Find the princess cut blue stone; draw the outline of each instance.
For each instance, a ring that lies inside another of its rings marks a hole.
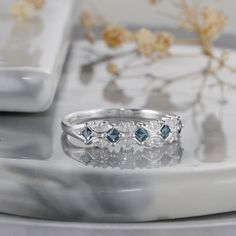
[[[139,142],[143,142],[147,139],[149,135],[147,130],[141,127],[142,128],[138,128],[135,132],[135,137]]]
[[[112,129],[110,129],[107,133],[107,139],[112,143],[116,143],[120,138],[120,134],[118,130],[114,128]]]
[[[93,136],[92,131],[92,130],[87,127],[82,131],[83,138],[84,137],[87,142],[91,140]]]
[[[168,125],[164,125],[161,129],[161,135],[163,139],[167,139],[168,138],[171,131]]]

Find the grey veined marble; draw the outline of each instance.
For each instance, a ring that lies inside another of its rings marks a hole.
[[[235,123],[236,109],[235,75],[225,70],[221,71],[218,79],[211,75],[205,76],[208,60],[200,55],[163,60],[147,68],[136,67],[132,70],[125,71],[122,78],[116,79],[107,73],[103,61],[96,63],[96,58],[87,50],[88,46],[82,42],[74,42],[70,57],[66,66],[56,98],[51,109],[46,112],[37,114],[16,114],[0,113],[0,213],[44,219],[67,221],[137,222],[205,215],[236,210],[236,163],[235,154],[236,150],[235,139],[236,127]],[[173,112],[182,116],[185,125],[181,143],[159,149],[150,149],[134,153],[125,152],[113,153],[95,149],[79,149],[68,146],[67,137],[63,136],[60,126],[61,118],[71,112],[83,109],[128,107],[154,109]],[[236,55],[230,44],[233,35],[224,35],[223,44],[229,47],[232,63],[236,64]],[[120,66],[128,61],[139,64],[131,54],[125,58],[116,59]],[[175,51],[199,52],[198,48],[192,47],[186,48],[174,47]],[[94,50],[105,50],[102,44],[94,46]],[[157,79],[146,77],[147,71],[155,75]]]

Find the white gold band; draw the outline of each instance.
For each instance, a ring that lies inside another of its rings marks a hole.
[[[131,147],[135,144],[151,147],[155,146],[159,146],[164,143],[171,143],[179,140],[181,131],[183,126],[180,117],[150,110],[126,109],[109,109],[105,110],[98,110],[75,112],[65,117],[62,121],[62,128],[65,133],[78,139],[85,144],[103,148],[109,146],[113,146],[118,145]]]

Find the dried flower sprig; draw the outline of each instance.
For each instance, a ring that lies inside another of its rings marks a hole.
[[[107,71],[111,74],[115,76],[119,76],[120,74],[118,67],[115,63],[108,63],[106,67]]]
[[[94,32],[96,29],[98,27],[104,23],[102,17],[94,15],[89,9],[86,9],[81,12],[79,20],[80,20],[80,24],[83,28],[84,30],[84,36],[90,43],[94,43],[96,39],[96,36]]]
[[[10,14],[16,18],[16,19],[21,20],[26,20],[31,18],[33,14],[34,10],[39,10],[44,6],[45,2],[45,0],[16,0],[12,5],[10,9]]]
[[[143,55],[149,57],[149,56],[162,55],[162,56],[167,54],[174,41],[174,36],[169,33],[164,32],[154,33],[149,30],[143,28],[134,34],[134,38],[137,45],[138,51]]]
[[[119,25],[108,24],[105,28],[103,32],[103,39],[109,48],[116,48],[121,46],[125,43],[130,42],[134,42],[136,45],[137,51],[142,55],[147,57],[162,56],[167,54],[174,41],[174,37],[170,33],[164,32],[158,32],[160,33],[153,32],[147,29],[143,28],[137,31],[132,32]]]
[[[207,6],[203,7],[201,5],[197,5],[194,1],[190,3],[185,0],[181,0],[177,5],[179,8],[182,17],[181,21],[181,26],[185,29],[192,32],[196,33],[198,37],[200,44],[202,47],[203,53],[210,56],[213,54],[212,47],[214,42],[220,35],[223,31],[227,20],[227,18],[223,12],[212,7]]]
[[[171,19],[178,20],[181,27],[185,30],[195,33],[196,38],[190,42],[198,43],[202,49],[202,53],[210,58],[210,60],[215,60],[218,64],[217,70],[224,68],[228,69],[232,72],[236,72],[236,69],[228,65],[228,57],[224,50],[220,56],[216,56],[214,52],[214,43],[223,31],[227,21],[227,18],[223,12],[212,7],[204,6],[193,0],[177,0],[177,2],[169,1],[179,9],[179,15],[175,16],[162,13],[162,15],[170,17]],[[133,42],[136,46],[136,52],[140,55],[144,56],[153,60],[162,58],[168,56],[175,56],[169,53],[175,42],[181,42],[187,45],[189,42],[189,38],[183,39],[176,38],[169,32],[154,32],[146,28],[142,28],[135,31],[130,30],[118,24],[107,23],[103,20],[103,24],[99,24],[102,30],[102,38],[109,48],[117,48],[128,42]],[[83,13],[80,15],[91,19],[86,24],[82,22],[82,26],[86,29],[95,30],[95,19],[100,18]],[[114,70],[114,61],[111,68],[111,64],[107,66],[108,72],[116,76],[121,75],[121,71],[117,72],[119,69]],[[149,4],[156,6],[161,4],[162,0],[148,0]]]
[[[41,9],[44,5],[45,4],[45,0],[25,0],[34,7],[36,8],[34,9]]]
[[[97,25],[97,20],[96,16],[94,16],[90,10],[86,9],[87,10],[82,11],[80,15],[80,23],[83,28],[88,29],[94,29]]]
[[[128,42],[130,38],[130,32],[123,27],[119,25],[113,24],[109,24],[104,28],[103,33],[103,38],[106,43],[108,47],[112,48],[116,48],[119,47],[126,42]]]

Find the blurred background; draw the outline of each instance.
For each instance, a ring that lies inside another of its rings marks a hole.
[[[158,12],[153,9],[152,5],[148,4],[149,0],[118,0],[120,1],[112,0],[84,0],[82,4],[84,6],[88,5],[96,10],[108,19],[112,19],[114,21],[121,23],[136,25],[148,25],[148,26],[152,25],[154,26],[158,24],[161,25],[173,25],[173,21],[162,16],[158,16]],[[201,2],[207,4],[213,5],[217,8],[224,10],[226,14],[229,18],[229,21],[227,25],[227,30],[232,30],[235,28],[236,20],[236,16],[235,12],[236,6],[236,0],[202,0],[198,2]],[[175,10],[171,4],[167,1],[162,0],[161,9],[166,12],[167,8],[170,14],[174,14]]]

